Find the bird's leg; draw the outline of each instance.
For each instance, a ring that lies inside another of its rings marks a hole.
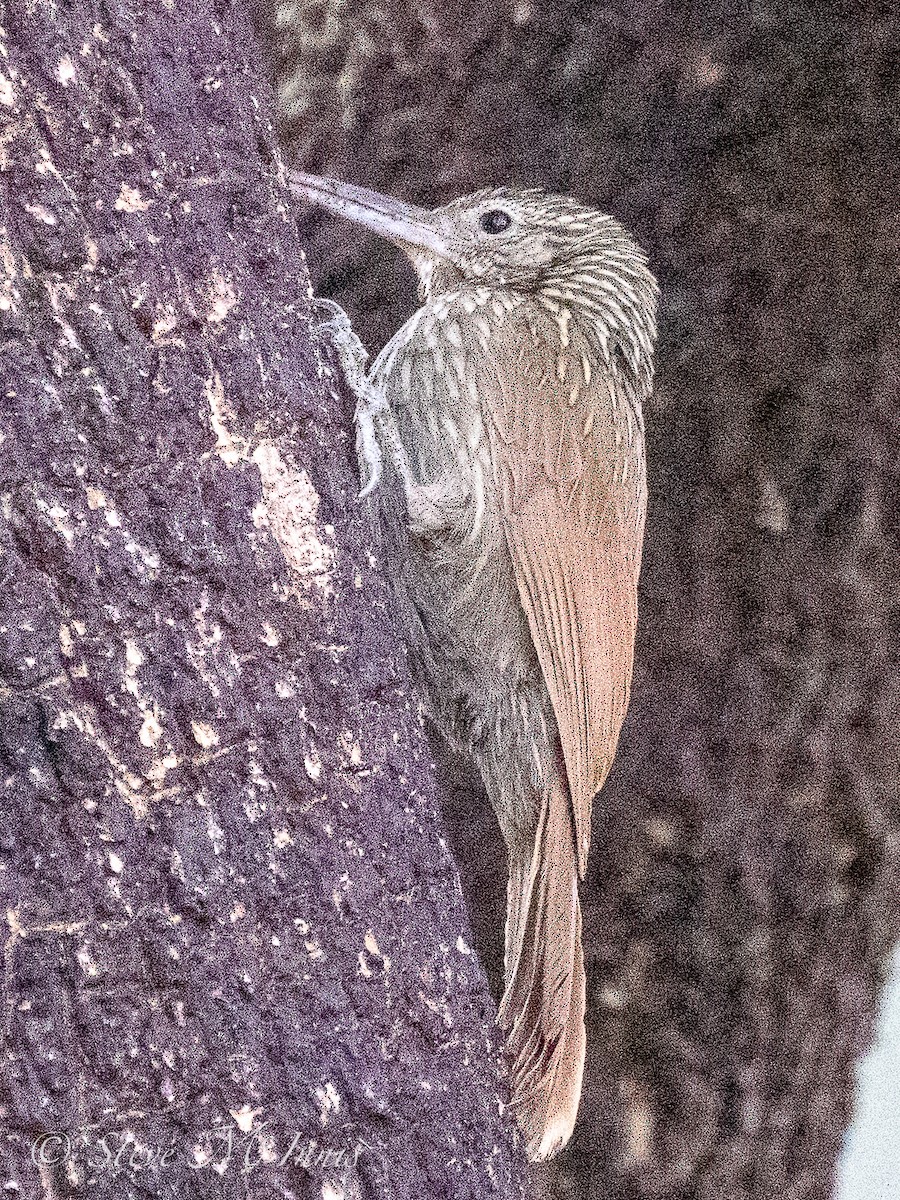
[[[355,422],[357,433],[356,443],[363,486],[359,498],[364,498],[379,485],[382,475],[382,450],[378,435],[378,420],[389,408],[383,392],[368,379],[365,370],[368,360],[368,354],[354,330],[346,313],[336,302],[323,298],[314,298],[312,302],[313,309],[328,314],[319,324],[319,329],[328,335],[338,357],[347,385],[356,397]]]
[[[357,449],[363,485],[358,497],[364,500],[381,482],[383,471],[383,457],[386,453],[402,484],[412,525],[417,529],[438,529],[446,523],[425,489],[415,479],[393,413],[381,387],[372,381],[365,371],[368,355],[344,310],[332,300],[314,297],[312,307],[328,314],[318,327],[329,335],[338,357],[346,382],[356,397],[355,421],[357,433]]]

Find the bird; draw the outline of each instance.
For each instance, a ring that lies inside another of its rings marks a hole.
[[[533,188],[489,187],[429,210],[356,185],[298,171],[288,172],[292,193],[391,240],[409,256],[418,276],[420,305],[364,372],[365,356],[357,339],[348,374],[357,378],[359,459],[395,589],[409,657],[428,715],[450,743],[476,763],[505,841],[508,863],[503,994],[497,1010],[510,1068],[510,1101],[530,1160],[547,1161],[569,1141],[576,1121],[584,1070],[586,989],[579,890],[588,859],[592,802],[610,771],[630,694],[647,490],[643,408],[652,392],[658,287],[645,254],[617,220],[574,198]]]

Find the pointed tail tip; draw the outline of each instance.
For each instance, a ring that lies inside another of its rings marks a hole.
[[[560,1113],[556,1115],[527,1142],[526,1151],[529,1161],[539,1163],[548,1161],[557,1155],[568,1143],[573,1133],[575,1121],[572,1115]]]
[[[550,1160],[564,1148],[571,1138],[575,1123],[555,1124],[545,1130],[543,1138],[537,1148],[530,1151],[530,1160],[534,1162],[545,1162]]]
[[[533,1162],[545,1162],[557,1155],[569,1142],[575,1127],[580,1099],[583,1065],[582,1059],[574,1063],[568,1063],[557,1069],[556,1078],[524,1096],[513,1098],[512,1107],[524,1140],[528,1159]]]
[[[530,1038],[518,1039],[515,1025],[508,1036],[516,1041],[516,1053],[512,1069],[513,1091],[512,1107],[524,1139],[529,1161],[544,1162],[558,1154],[570,1140],[576,1123],[581,1095],[585,1062],[586,1042],[585,1014],[586,1010],[586,987],[580,935],[580,912],[579,908],[572,971],[570,999],[563,1036],[549,1038],[540,1024],[532,1030]]]

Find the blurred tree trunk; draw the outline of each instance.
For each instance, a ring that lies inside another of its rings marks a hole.
[[[650,250],[664,290],[657,393],[648,415],[651,496],[634,696],[615,771],[598,803],[585,905],[591,1054],[580,1127],[567,1154],[545,1175],[548,1196],[827,1198],[852,1100],[854,1063],[869,1039],[885,955],[898,934],[898,579],[897,226],[884,204],[897,191],[897,159],[877,143],[892,126],[891,15],[822,19],[814,5],[720,4],[425,2],[388,7],[281,2],[281,112],[285,135],[304,164],[427,203],[500,181],[571,190],[623,218]],[[377,346],[415,303],[411,281],[388,249],[342,235],[328,218],[310,224],[321,287],[347,305]],[[500,846],[476,787],[460,783],[458,764],[442,765],[449,776],[469,894],[487,958],[495,962],[502,897],[493,866]]]
[[[0,224],[3,236],[0,465],[0,882],[4,919],[0,1188],[10,1196],[89,1194],[189,1196],[471,1197],[521,1195],[519,1159],[499,1110],[492,1005],[471,941],[454,864],[440,833],[431,762],[360,508],[350,412],[310,320],[307,277],[271,121],[271,89],[260,75],[250,21],[240,2],[37,6],[22,0],[5,9],[0,77]]]

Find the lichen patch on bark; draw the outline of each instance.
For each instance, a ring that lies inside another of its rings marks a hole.
[[[318,520],[319,496],[307,472],[286,463],[279,448],[269,437],[240,434],[233,429],[235,415],[228,405],[220,377],[214,376],[205,383],[211,427],[216,436],[215,452],[229,468],[244,462],[252,462],[258,468],[264,496],[251,510],[250,517],[254,528],[270,530],[278,543],[293,576],[301,586],[281,594],[304,602],[307,598],[304,590],[313,584],[326,599],[333,594],[331,580],[334,564],[333,528],[320,528]]]

